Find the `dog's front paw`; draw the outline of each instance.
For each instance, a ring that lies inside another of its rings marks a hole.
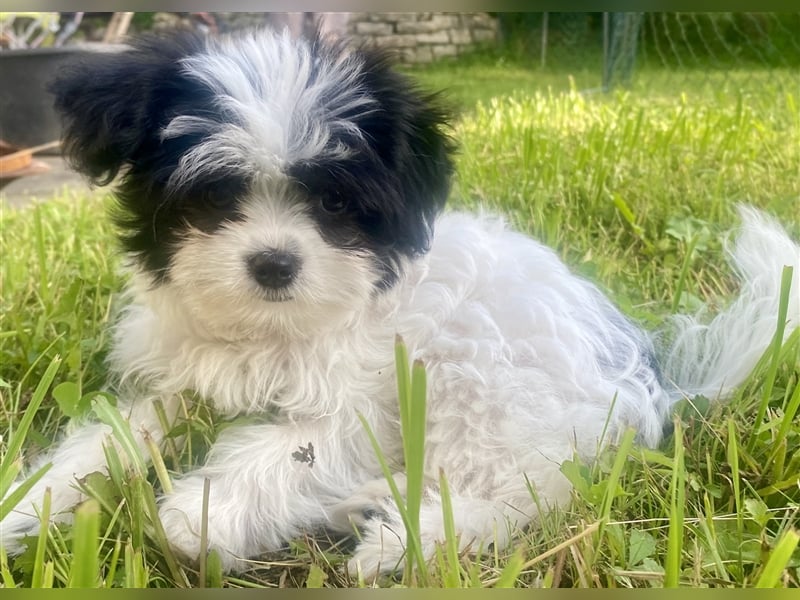
[[[366,482],[353,493],[350,497],[334,506],[330,515],[331,524],[336,529],[343,532],[348,532],[365,527],[368,522],[376,519],[385,521],[389,519],[386,506],[394,506],[391,489],[386,479],[381,478]],[[402,473],[396,473],[393,478],[400,494],[404,496],[406,492],[406,476]]]
[[[195,562],[199,559],[202,547],[203,513],[202,509],[203,483],[202,478],[188,477],[181,480],[175,491],[160,498],[159,517],[171,547],[180,554]],[[226,523],[226,514],[221,514],[210,506],[208,513],[207,536],[207,551],[215,550],[219,555],[223,568],[227,572],[239,572],[244,570],[247,565],[241,539],[236,538],[235,528],[232,523]]]
[[[347,565],[349,575],[354,578],[359,574],[366,582],[371,582],[382,575],[386,575],[403,571],[406,552],[406,530],[401,520],[387,513],[383,513],[380,518],[373,518],[367,521],[360,527],[361,539]]]

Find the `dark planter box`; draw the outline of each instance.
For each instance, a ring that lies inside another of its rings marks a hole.
[[[46,86],[64,61],[74,59],[85,53],[110,50],[113,46],[99,43],[52,48],[5,50],[0,51],[0,139],[15,146],[26,148],[56,140],[60,138],[60,124],[52,106],[52,98],[46,90]],[[59,153],[56,147],[51,153]]]

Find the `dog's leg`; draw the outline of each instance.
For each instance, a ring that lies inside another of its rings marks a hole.
[[[40,523],[39,514],[45,490],[49,488],[51,493],[51,521],[69,521],[71,509],[84,499],[76,481],[93,472],[107,472],[104,447],[112,435],[111,428],[101,423],[88,422],[75,427],[54,449],[33,462],[31,473],[48,462],[53,465],[6,517],[0,524],[0,542],[9,554],[19,553],[24,547],[20,542],[23,537],[36,534]],[[151,398],[143,398],[128,406],[120,401],[119,410],[129,421],[133,435],[143,451],[147,435],[159,444],[164,434]],[[168,418],[174,417],[180,404],[178,397],[162,400]],[[15,489],[24,481],[21,479],[13,484],[11,490]]]
[[[207,518],[208,548],[218,552],[226,570],[240,571],[246,567],[246,560],[268,551],[275,551],[300,534],[329,524],[331,508],[349,494],[364,477],[361,461],[375,463],[366,444],[362,452],[353,446],[353,440],[341,435],[341,426],[330,419],[320,419],[314,421],[281,425],[272,424],[233,426],[223,432],[215,443],[204,466],[175,481],[173,492],[161,498],[160,517],[171,544],[190,559],[197,559],[200,552],[203,521],[202,504],[205,480],[210,484]]]
[[[535,503],[528,492],[522,491],[519,496],[505,501],[457,495],[451,497],[452,512],[459,552],[479,553],[508,546],[513,534],[526,526],[536,515]],[[359,573],[368,581],[383,573],[397,572],[404,569],[407,548],[407,536],[405,527],[396,505],[391,498],[387,498],[370,512],[371,517],[360,526],[360,540],[353,556],[348,564],[348,572],[353,578]],[[420,538],[422,554],[427,562],[435,556],[436,546],[446,542],[443,509],[438,491],[434,488],[428,488],[420,508]]]

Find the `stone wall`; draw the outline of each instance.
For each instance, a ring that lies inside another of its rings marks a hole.
[[[499,36],[499,21],[487,13],[429,12],[265,12],[258,13],[246,12],[180,13],[170,12],[158,12],[134,17],[129,33],[137,33],[143,29],[168,29],[178,26],[203,30],[224,32],[257,26],[270,26],[282,29],[288,27],[294,36],[310,32],[317,28],[327,35],[345,35],[357,43],[364,42],[395,50],[401,62],[423,63],[468,52],[482,46],[496,43]],[[110,13],[88,13],[96,16],[84,18],[82,28],[86,39],[101,39]]]
[[[330,29],[343,28],[344,32],[356,41],[362,41],[372,43],[378,46],[397,50],[400,60],[411,63],[430,62],[439,58],[455,56],[475,49],[480,46],[495,43],[498,38],[499,29],[497,20],[486,13],[348,13],[346,19]]]

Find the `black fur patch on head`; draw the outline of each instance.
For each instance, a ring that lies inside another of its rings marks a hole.
[[[438,96],[422,93],[410,79],[392,70],[388,53],[361,47],[359,51],[364,62],[358,83],[377,101],[377,108],[354,112],[346,117],[357,125],[363,136],[333,137],[328,144],[341,144],[355,151],[346,158],[313,159],[291,165],[288,172],[308,193],[313,215],[323,236],[333,245],[344,248],[367,249],[375,255],[382,273],[381,287],[388,287],[396,280],[400,257],[413,257],[428,251],[435,217],[442,209],[448,196],[453,168],[451,156],[456,147],[445,131],[449,114]]]

